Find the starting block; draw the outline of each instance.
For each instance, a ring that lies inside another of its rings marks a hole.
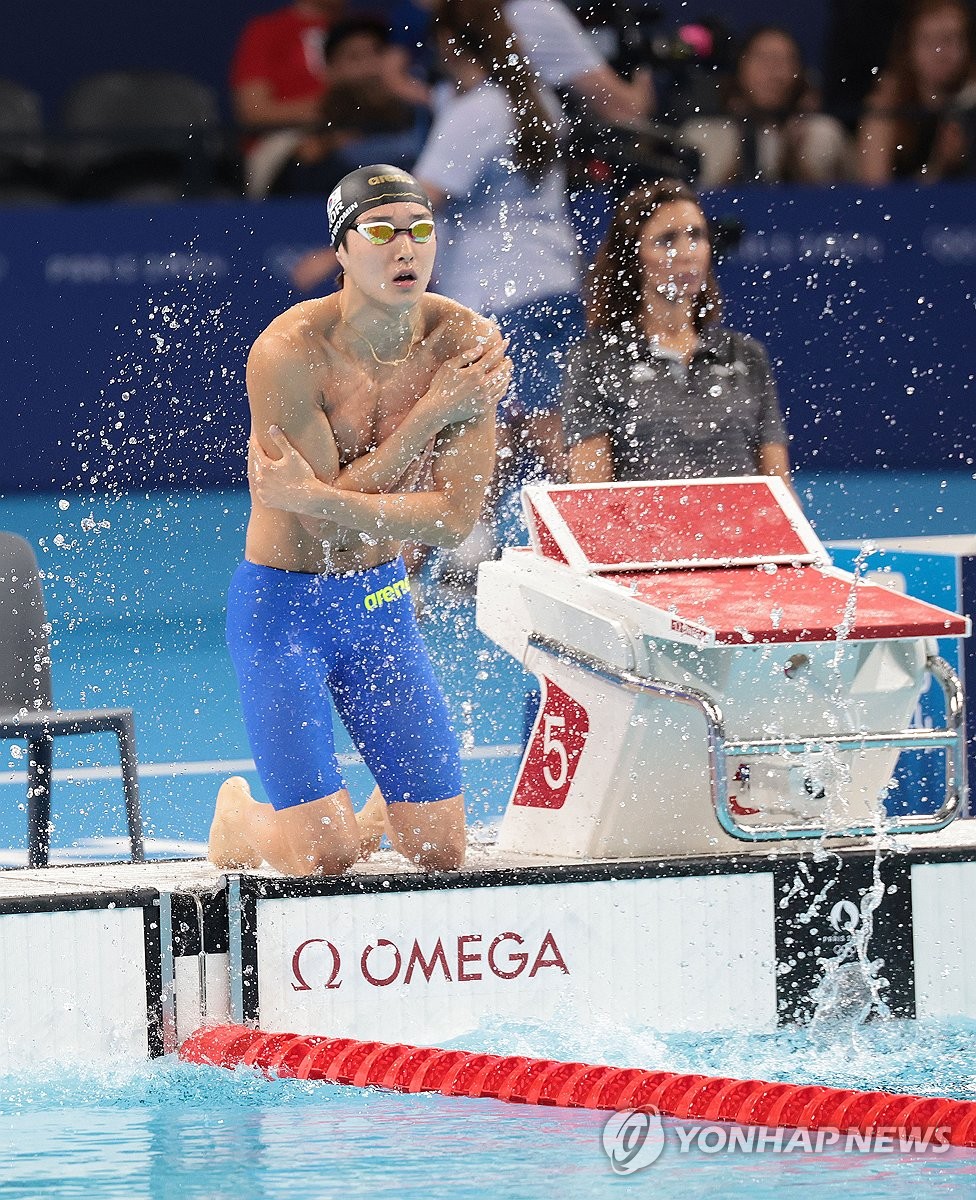
[[[837,569],[785,483],[771,476],[526,488],[522,497],[531,542],[479,567],[478,627],[540,679],[541,703],[501,827],[499,848],[526,853],[596,859],[738,853],[751,844],[817,837],[859,839],[879,831],[921,833],[942,829],[960,813],[965,794],[964,701],[958,677],[938,655],[935,638],[969,636],[969,619]],[[899,753],[908,748],[944,753],[946,789],[937,813],[886,818],[882,805]],[[932,682],[944,690],[947,718],[940,729],[908,728],[920,694]]]

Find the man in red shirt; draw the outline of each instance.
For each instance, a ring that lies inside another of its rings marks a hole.
[[[296,0],[287,6],[251,19],[244,27],[233,56],[230,75],[230,83],[235,117],[240,127],[250,130],[300,125],[316,121],[320,101],[326,88],[326,72],[322,49],[325,33],[342,11],[342,0]]]

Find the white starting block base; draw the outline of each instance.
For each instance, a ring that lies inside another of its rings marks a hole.
[[[918,643],[907,643],[902,650],[857,647],[840,665],[828,660],[824,671],[847,668],[855,683],[879,665],[870,656],[891,655],[886,667],[891,684],[874,708],[870,722],[858,717],[856,705],[815,704],[812,693],[782,674],[782,654],[736,652],[726,664],[727,652],[694,651],[700,674],[691,676],[679,659],[659,655],[648,678],[675,685],[672,691],[629,683],[626,676],[609,677],[598,667],[537,644],[528,647],[523,664],[541,680],[541,703],[498,844],[506,853],[533,847],[538,854],[561,854],[583,859],[740,853],[744,844],[714,820],[702,821],[702,796],[711,816],[717,748],[703,708],[681,697],[704,691],[702,674],[716,681],[711,693],[727,716],[726,734],[759,727],[767,738],[789,741],[827,729],[834,733],[907,728],[925,677],[926,657]],[[810,749],[801,754],[766,754],[761,759],[730,756],[724,768],[733,812],[743,830],[810,822],[842,836],[853,826],[869,827],[882,822],[879,798],[894,769],[899,751],[889,748],[842,752]],[[740,723],[742,705],[721,705],[725,687],[737,697],[764,695],[775,700],[769,710],[755,713],[756,725]],[[782,730],[782,717],[794,717],[792,737]],[[824,713],[837,715],[832,727]]]
[[[883,799],[900,751],[908,746],[946,754],[946,791],[934,817],[900,820],[901,831],[940,828],[959,812],[965,784],[962,697],[956,676],[936,657],[935,637],[968,634],[968,619],[836,570],[783,483],[777,480],[747,479],[526,489],[524,500],[534,546],[507,551],[500,562],[484,563],[479,571],[478,623],[481,630],[521,661],[540,680],[541,704],[500,834],[501,849],[589,858],[735,853],[748,841],[867,836],[884,824]],[[932,679],[945,689],[950,717],[945,730],[908,729],[922,690]]]

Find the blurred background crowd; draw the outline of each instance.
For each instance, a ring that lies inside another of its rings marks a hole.
[[[789,475],[790,465],[972,463],[967,370],[960,370],[958,324],[971,309],[967,267],[976,257],[967,197],[976,173],[976,44],[973,0],[812,0],[801,8],[756,0],[442,0],[173,0],[164,14],[123,0],[104,0],[98,26],[76,5],[56,25],[32,9],[0,45],[0,219],[7,218],[0,268],[12,334],[6,400],[26,417],[9,425],[25,452],[7,454],[0,492],[38,486],[36,408],[43,403],[51,445],[50,486],[85,481],[242,483],[245,439],[240,372],[249,342],[276,309],[336,287],[335,255],[326,243],[325,196],[346,172],[371,162],[413,170],[435,204],[439,239],[433,288],[497,320],[509,339],[516,377],[498,415],[498,471],[466,562],[476,562],[519,536],[519,487],[530,480],[753,470]],[[709,305],[658,305],[675,265],[706,289]],[[736,465],[686,444],[705,424],[725,451],[737,437],[749,450]],[[769,362],[725,325],[712,261],[732,288],[729,322],[769,345]],[[219,364],[206,371],[173,332],[176,313]],[[146,306],[123,353],[112,347],[118,314]],[[642,355],[639,377],[607,390],[621,372],[619,348]],[[93,400],[89,358],[121,365]],[[610,312],[594,293],[612,266],[619,285]],[[148,362],[144,330],[166,319],[158,350]],[[182,435],[192,427],[207,443],[189,455]],[[948,326],[927,317],[934,303],[954,311]],[[620,213],[619,244],[599,246]],[[650,296],[639,321],[627,305]],[[828,331],[822,353],[809,323]],[[919,378],[932,402],[917,402]]]
[[[739,3],[708,9],[631,0],[504,0],[450,17],[464,29],[503,13],[513,54],[524,59],[536,84],[551,90],[566,124],[561,146],[567,187],[627,185],[666,173],[701,187],[783,182],[884,184],[893,180],[936,180],[976,176],[976,57],[973,14],[968,0],[827,0],[802,7]],[[121,17],[117,36],[66,24],[63,36],[30,23],[0,51],[0,204],[48,204],[109,199],[164,200],[191,197],[323,195],[347,169],[374,160],[411,167],[419,160],[440,112],[471,85],[451,71],[450,20],[436,0],[295,0],[275,8],[254,1],[214,8],[223,28],[213,47],[187,45],[202,34],[182,23],[178,9],[155,31],[147,24],[138,43]]]

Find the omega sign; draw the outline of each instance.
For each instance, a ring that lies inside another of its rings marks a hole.
[[[396,984],[424,986],[436,979],[452,984],[474,982],[488,978],[510,981],[523,975],[530,980],[544,969],[556,969],[568,975],[569,969],[551,931],[547,930],[538,945],[515,932],[501,932],[488,941],[480,934],[466,934],[424,942],[415,938],[410,945],[381,938],[349,953],[325,938],[309,938],[298,944],[292,956],[292,990],[299,992],[340,988],[351,972],[375,988]]]

